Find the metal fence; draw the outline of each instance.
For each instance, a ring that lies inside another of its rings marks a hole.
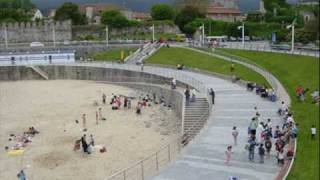
[[[245,43],[244,47],[241,43],[225,43],[221,45],[221,48],[235,49],[246,50],[258,51],[269,52],[281,53],[288,54],[301,55],[310,56],[319,57],[320,53],[319,50],[314,49],[295,49],[293,52],[289,50],[284,50],[274,49],[267,44],[263,43],[259,44],[260,43]]]
[[[180,152],[181,150],[181,138],[179,138],[174,140],[174,141],[163,147],[158,151],[152,154],[140,161],[124,169],[120,170],[114,174],[104,179],[107,180],[143,180],[147,178],[152,176],[161,170],[166,167],[166,165],[175,159]]]

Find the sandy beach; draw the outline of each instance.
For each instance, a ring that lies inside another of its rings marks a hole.
[[[17,174],[21,168],[26,168],[26,174],[30,180],[92,180],[103,179],[120,169],[124,168],[144,158],[175,139],[179,136],[180,121],[173,111],[167,107],[156,105],[142,109],[142,114],[138,116],[135,112],[137,101],[133,100],[131,109],[111,110],[110,100],[113,94],[137,97],[142,93],[132,89],[114,85],[98,83],[90,81],[58,80],[50,81],[28,81],[0,82],[0,179],[6,180],[17,179]],[[16,141],[9,141],[10,134],[18,135],[28,130],[31,125],[41,132],[32,139],[32,143],[28,143],[23,156],[9,156],[5,150],[5,146],[12,147]],[[107,153],[101,153],[97,151],[90,155],[86,155],[81,151],[73,152],[74,141],[79,140],[84,133],[88,135],[93,134],[96,145],[106,146]],[[96,124],[96,111],[100,106],[102,110],[102,114],[107,119]],[[82,132],[81,117],[83,113],[87,113],[87,132]],[[107,104],[103,106],[101,98],[103,92],[107,97]],[[93,105],[96,100],[98,106]],[[76,120],[81,121],[77,125]]]

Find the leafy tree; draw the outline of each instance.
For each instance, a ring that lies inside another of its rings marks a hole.
[[[211,0],[175,0],[176,7],[181,10],[182,9],[188,6],[189,6],[193,7],[197,9],[202,13],[206,13],[207,8],[209,4],[209,1]]]
[[[85,16],[85,15],[80,13],[78,5],[70,2],[66,2],[68,3],[64,3],[61,7],[57,9],[54,19],[56,20],[60,20],[61,21],[71,19],[73,24],[76,25],[82,25],[87,24],[87,20]]]
[[[104,24],[105,24],[112,28],[121,28],[129,26],[129,22],[125,16],[120,12],[115,10],[110,10],[112,11],[107,11],[102,14],[101,22]]]
[[[187,6],[183,8],[177,15],[175,22],[179,27],[181,31],[189,35],[193,34],[191,29],[190,26],[192,25],[185,26],[189,23],[198,18],[203,18],[206,16],[202,13],[201,13],[199,9],[193,6]]]
[[[14,9],[20,9],[29,10],[35,8],[35,5],[30,1],[32,0],[0,0],[0,5],[1,9],[7,8]]]
[[[170,6],[166,4],[158,4],[154,6],[153,6],[151,10],[151,15],[154,20],[174,20],[175,16],[175,10]]]

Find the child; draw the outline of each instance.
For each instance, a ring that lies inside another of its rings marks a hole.
[[[226,160],[225,164],[227,165],[231,165],[229,163],[231,159],[232,150],[232,146],[228,146],[226,151],[225,152],[226,156]]]
[[[311,138],[314,139],[315,139],[316,133],[316,129],[314,125],[312,125],[311,130]]]
[[[260,162],[260,163],[264,163],[264,159],[265,151],[263,144],[260,144],[259,150]]]

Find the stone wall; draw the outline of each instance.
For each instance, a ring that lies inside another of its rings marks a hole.
[[[35,23],[37,22],[17,23],[13,23],[1,24],[0,29],[0,42],[3,43],[5,42],[5,33],[7,33],[8,42],[10,43],[33,42],[52,42],[53,40],[53,30],[55,31],[55,35],[56,41],[61,41],[70,40],[72,39],[71,26],[71,21],[64,21],[62,22],[41,22]]]
[[[79,39],[84,38],[89,35],[95,37],[93,38],[101,39],[105,39],[106,35],[106,27],[101,25],[88,25],[86,26],[73,26],[72,29],[72,35],[73,39]],[[136,35],[151,34],[152,30],[150,29],[151,25],[145,25],[143,26],[137,26],[119,29],[109,29],[109,38],[112,38],[122,36],[129,36]],[[180,31],[178,27],[174,25],[168,24],[157,24],[159,25],[155,25],[155,33],[156,33],[176,34],[180,33]]]

